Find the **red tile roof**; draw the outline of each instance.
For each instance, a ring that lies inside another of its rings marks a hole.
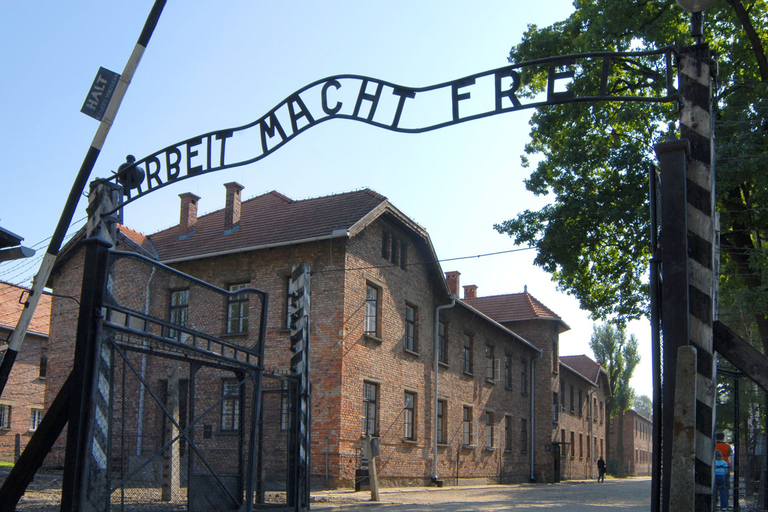
[[[463,299],[464,302],[481,311],[494,320],[500,323],[539,319],[556,321],[560,323],[560,333],[570,329],[561,318],[537,299],[527,292],[520,293],[481,297],[470,299]]]
[[[590,381],[596,384],[598,380],[601,370],[604,371],[600,365],[589,357],[585,355],[575,355],[571,356],[560,356],[560,363],[580,374]]]
[[[293,200],[275,191],[252,198],[241,203],[240,227],[229,234],[225,234],[224,208],[197,218],[194,235],[180,238],[181,228],[177,225],[149,236],[161,260],[166,262],[181,259],[194,258],[234,250],[283,245],[333,236],[340,236],[379,207],[388,202],[387,198],[369,189],[303,200]]]
[[[0,281],[0,327],[11,329],[15,329],[19,318],[25,305],[18,303],[23,292],[28,291],[26,288]],[[49,333],[50,321],[51,299],[51,295],[42,295],[30,323],[28,330],[30,332],[47,336]]]
[[[134,243],[146,251],[150,254],[156,254],[151,240],[144,234],[126,226],[118,223],[118,229],[121,234]]]

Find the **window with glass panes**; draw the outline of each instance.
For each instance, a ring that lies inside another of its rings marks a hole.
[[[287,383],[283,382],[282,384],[281,403],[281,409],[280,430],[283,431],[288,430],[290,423],[290,398],[289,391]]]
[[[525,358],[521,358],[521,394],[527,394],[528,384],[528,362]]]
[[[527,419],[521,419],[521,431],[520,435],[521,445],[521,452],[527,452],[528,444],[528,436]]]
[[[415,440],[415,422],[416,418],[415,413],[415,407],[416,397],[415,393],[409,392],[405,392],[404,396],[403,431],[403,438],[407,440]]]
[[[379,298],[380,290],[376,287],[370,284],[366,286],[365,322],[364,324],[365,334],[372,336],[378,336],[378,332],[379,324],[378,320],[379,310]]]
[[[369,434],[375,437],[377,434],[378,400],[378,385],[368,382],[364,382],[363,391],[362,431],[362,435]]]
[[[494,416],[492,412],[485,412],[485,448],[492,448],[495,446],[494,431]]]
[[[446,325],[442,322],[438,322],[438,343],[437,348],[438,362],[440,363],[447,364],[447,360],[446,329]]]
[[[485,345],[485,379],[488,381],[493,381],[495,377],[494,372],[494,366],[495,362],[494,353],[494,348],[490,345]]]
[[[513,384],[512,357],[508,354],[505,354],[504,365],[504,373],[505,373],[504,377],[505,387],[512,390]]]
[[[238,333],[247,333],[248,329],[249,303],[249,295],[246,291],[228,296],[227,305],[227,333],[231,334]],[[229,291],[234,291],[248,287],[248,283],[241,283],[239,284],[233,284],[229,286]]]
[[[31,409],[30,420],[30,426],[29,431],[36,431],[41,422],[43,417],[43,409]]]
[[[474,441],[473,437],[472,420],[472,408],[464,405],[463,410],[463,421],[462,425],[463,433],[463,445],[468,446],[472,446]]]
[[[507,415],[505,418],[505,451],[511,451],[513,448],[513,423],[514,421],[512,416]]]
[[[47,349],[42,347],[41,351],[39,367],[39,378],[45,378],[47,374],[47,365],[48,361],[47,354]]]
[[[189,310],[189,290],[175,290],[171,292],[170,299],[169,318],[169,322],[183,327],[187,327]],[[169,328],[169,337],[174,338],[178,337],[178,331]]]
[[[447,444],[447,423],[446,418],[447,406],[447,402],[444,400],[438,400],[437,405],[437,442],[440,444]]]
[[[466,373],[473,374],[473,341],[471,336],[467,334],[463,334],[463,371]]]
[[[405,331],[404,348],[409,351],[416,352],[418,351],[416,330],[416,317],[417,311],[414,306],[406,304],[405,309],[405,316],[404,320],[405,324]]]
[[[9,429],[11,422],[11,406],[6,404],[0,404],[0,429]]]
[[[240,383],[237,379],[222,379],[222,386],[221,424],[221,431],[235,431],[239,430],[240,418],[240,392],[241,388]]]

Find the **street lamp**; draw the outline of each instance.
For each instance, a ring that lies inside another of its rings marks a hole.
[[[713,5],[715,0],[677,0],[677,4],[683,9],[691,13],[691,35],[695,40],[696,43],[700,43],[703,33],[703,19],[702,12]]]

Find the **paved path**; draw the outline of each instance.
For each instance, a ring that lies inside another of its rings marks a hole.
[[[352,498],[369,499],[370,493],[348,493],[345,500],[329,499],[329,503],[314,503],[310,509],[317,510],[342,507],[346,511],[396,510],[400,512],[461,512],[494,511],[567,512],[609,511],[626,512],[650,512],[651,483],[650,478],[633,478],[622,480],[609,479],[602,485],[593,481],[581,482],[566,482],[559,484],[533,484],[452,488],[384,489],[380,491],[380,505],[368,502],[353,503]],[[333,493],[333,498],[340,497],[344,493]],[[322,493],[313,493],[313,497],[318,499]]]

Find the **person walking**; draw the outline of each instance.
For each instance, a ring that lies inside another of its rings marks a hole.
[[[600,483],[604,482],[606,471],[606,465],[604,460],[601,455],[597,462],[598,474],[598,483]]]
[[[715,449],[721,453],[725,462],[730,466],[731,462],[730,457],[733,453],[733,449],[729,443],[725,442],[725,438],[724,433],[718,432],[716,435],[716,444]]]
[[[724,459],[722,454],[719,450],[715,450],[715,484],[717,492],[719,496],[720,506],[720,510],[725,510],[728,506],[728,493],[727,480],[726,476],[728,471],[729,465]]]
[[[725,437],[723,432],[716,432],[716,442],[715,449],[722,454],[723,459],[728,465],[728,469],[726,472],[726,478],[725,485],[728,490],[731,486],[731,477],[730,472],[731,462],[730,458],[733,454],[733,449],[731,445],[725,441]]]

